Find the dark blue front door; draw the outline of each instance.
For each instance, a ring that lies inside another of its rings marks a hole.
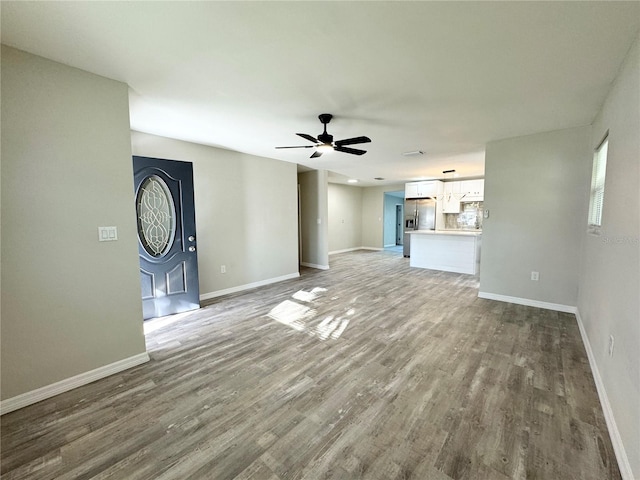
[[[199,296],[192,163],[186,162],[134,156],[133,160],[141,282],[144,319],[192,310],[199,308]]]

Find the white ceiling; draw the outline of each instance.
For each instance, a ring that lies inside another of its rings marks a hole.
[[[333,179],[357,178],[364,185],[443,177],[442,170],[455,169],[462,178],[484,174],[484,146],[488,141],[592,123],[640,26],[640,2],[268,2],[1,2],[2,43],[126,83],[130,86],[131,128],[136,130],[334,171]],[[307,144],[295,132],[318,135],[323,129],[316,115],[327,112],[335,115],[327,130],[337,139],[367,135],[373,142],[359,146],[369,151],[361,157],[335,152],[310,160],[311,149],[275,150],[275,146]],[[424,156],[404,157],[401,152],[423,150]]]

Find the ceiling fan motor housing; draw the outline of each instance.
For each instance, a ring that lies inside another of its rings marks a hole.
[[[332,144],[333,140],[333,136],[329,134],[325,133],[321,133],[323,134],[318,135],[317,139],[322,143],[325,144]]]
[[[324,126],[324,130],[322,134],[318,135],[317,139],[323,144],[327,145],[331,145],[333,141],[333,136],[327,133],[327,124],[332,120],[332,114],[323,113],[319,115],[319,119]]]

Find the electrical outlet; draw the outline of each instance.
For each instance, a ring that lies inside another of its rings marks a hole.
[[[220,270],[221,273],[224,274],[226,273],[226,265],[221,265]]]
[[[535,271],[532,271],[531,274],[531,280],[534,281],[539,281],[539,272]]]
[[[608,350],[609,357],[611,357],[613,356],[614,348],[614,338],[611,334],[609,337],[609,341]]]

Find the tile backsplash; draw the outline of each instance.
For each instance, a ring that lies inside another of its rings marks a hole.
[[[444,213],[445,229],[450,230],[482,230],[483,206],[483,201],[477,202],[461,202],[461,213]]]

